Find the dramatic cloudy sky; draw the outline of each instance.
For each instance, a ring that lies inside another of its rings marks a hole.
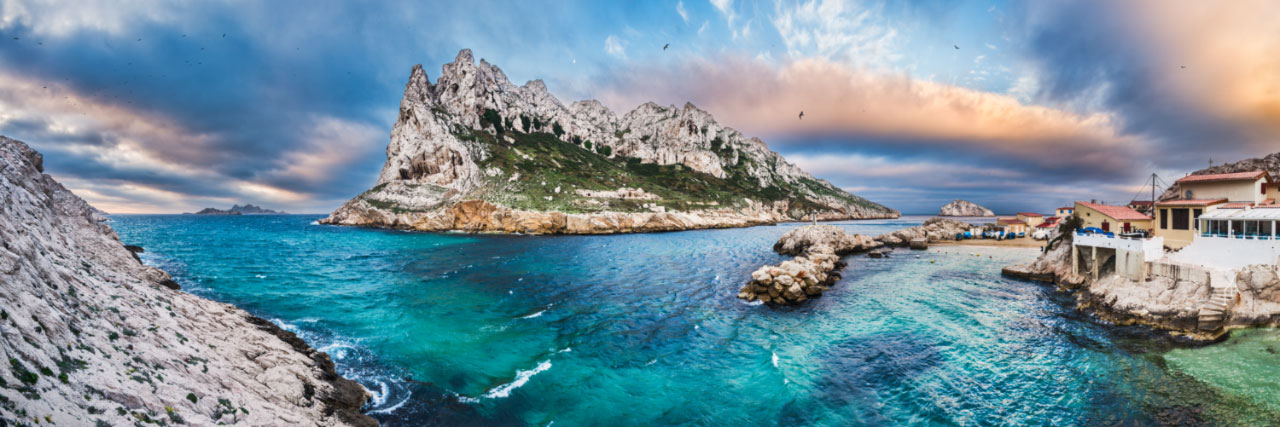
[[[563,102],[595,97],[621,113],[649,99],[666,105],[693,102],[730,126],[765,139],[770,146],[819,177],[905,212],[932,212],[952,198],[967,198],[1002,212],[1049,209],[1076,199],[1128,200],[1153,171],[1168,181],[1208,164],[1280,151],[1280,1],[1128,1],[921,1],[917,2],[680,0],[625,3],[588,1],[343,3],[315,2],[0,1],[0,134],[26,141],[45,154],[47,171],[90,202],[110,212],[179,212],[249,202],[296,212],[326,212],[372,185],[384,159],[385,146],[410,67],[421,62],[431,78],[464,47],[502,68],[515,83],[541,78]]]

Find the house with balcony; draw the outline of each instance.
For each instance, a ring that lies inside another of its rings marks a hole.
[[[1280,194],[1280,186],[1270,174],[1262,170],[1257,171],[1214,174],[1191,175],[1175,181],[1176,198],[1157,202],[1155,206],[1156,229],[1155,234],[1164,238],[1168,246],[1175,249],[1182,248],[1192,243],[1197,234],[1208,231],[1200,228],[1202,216],[1223,208],[1236,209],[1247,209],[1257,207],[1275,206]]]
[[[1063,218],[1070,217],[1074,212],[1074,207],[1070,206],[1060,207],[1056,209],[1055,216],[1058,218]]]

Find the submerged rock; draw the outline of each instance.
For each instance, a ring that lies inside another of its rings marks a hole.
[[[111,229],[80,199],[39,169],[41,156],[23,143],[0,136],[0,284],[0,351],[10,368],[0,369],[0,425],[15,420],[71,426],[94,425],[132,425],[150,420],[169,424],[320,425],[377,425],[374,420],[358,412],[369,396],[358,384],[338,376],[329,358],[271,324],[231,305],[210,301],[177,290],[177,285],[165,271],[139,263]]]

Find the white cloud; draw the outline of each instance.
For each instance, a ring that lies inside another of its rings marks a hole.
[[[126,31],[130,25],[143,25],[177,19],[181,15],[173,6],[179,3],[152,1],[123,2],[108,0],[81,0],[72,5],[59,5],[55,2],[44,2],[30,3],[17,0],[0,0],[0,29],[11,29],[18,26],[29,28],[32,33],[45,36],[64,36],[73,32],[84,30],[101,32],[113,35],[118,35]]]
[[[605,40],[605,52],[619,58],[626,58],[626,54],[624,45],[617,37],[610,35]]]
[[[697,33],[700,37],[708,27],[709,25],[709,21],[704,21],[704,22],[699,28],[697,32]]]
[[[864,8],[838,0],[812,0],[790,6],[779,3],[773,23],[791,55],[795,57],[807,57],[818,56],[832,61],[846,63],[862,68],[888,68],[903,57],[894,49],[894,42],[897,35],[896,30],[882,24],[881,10],[879,6]]]
[[[686,10],[683,4],[683,0],[677,2],[676,9],[677,12],[686,24],[690,21]]]

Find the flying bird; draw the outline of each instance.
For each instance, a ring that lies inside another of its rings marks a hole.
[[[1184,65],[1182,65],[1181,68],[1184,69],[1187,67]]]
[[[953,45],[953,47],[957,50],[961,49],[958,46],[958,45]]]
[[[798,119],[802,119],[804,115],[804,112],[802,111],[801,110],[798,116]]]
[[[664,44],[663,51],[664,49],[664,51],[668,49],[669,45],[670,44]]]

